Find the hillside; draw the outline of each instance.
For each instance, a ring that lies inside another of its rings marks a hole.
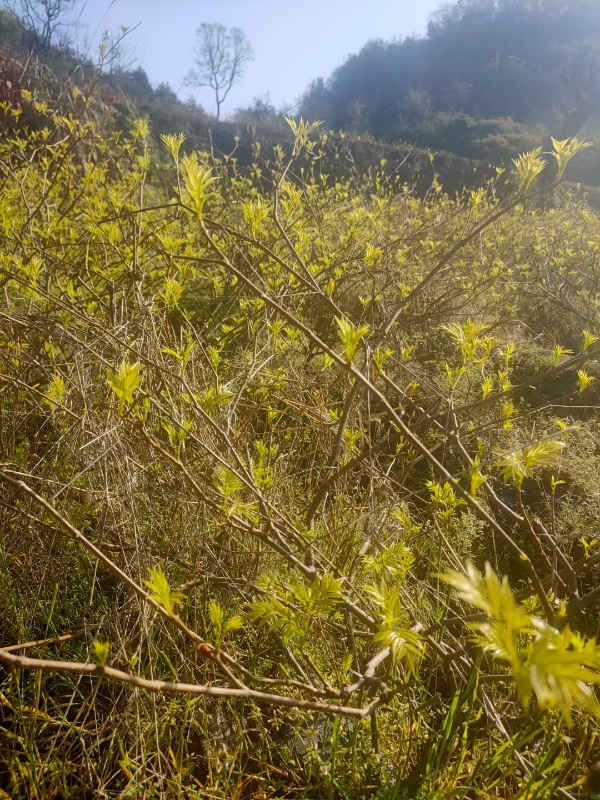
[[[600,499],[600,219],[575,184],[592,147],[577,138],[553,141],[551,152],[525,151],[509,169],[339,132],[298,119],[216,123],[162,87],[152,89],[141,71],[110,76],[56,48],[24,63],[17,49],[5,50],[0,89],[0,798],[295,798],[408,800],[430,798],[581,798],[594,795],[600,751],[599,539]]]
[[[230,121],[216,121],[195,103],[182,101],[166,83],[153,88],[143,68],[98,72],[92,63],[83,63],[67,50],[51,48],[42,61],[29,59],[26,43],[10,15],[0,11],[0,99],[16,107],[21,104],[21,89],[29,91],[34,101],[55,103],[63,111],[73,110],[72,91],[86,93],[92,85],[96,102],[94,114],[101,115],[103,128],[128,131],[135,119],[146,118],[155,141],[162,134],[185,134],[184,151],[209,150],[220,159],[233,156],[242,169],[250,168],[254,160],[257,143],[272,150],[280,146],[289,154],[293,146],[293,137],[284,118],[269,107],[258,111],[254,108],[239,111]],[[407,183],[422,195],[429,189],[434,175],[448,192],[452,193],[465,187],[474,188],[493,172],[487,162],[443,152],[435,153],[433,161],[430,150],[401,142],[396,143],[379,141],[368,135],[327,131],[327,172],[334,177],[346,178],[352,175],[375,174],[385,162],[387,174],[397,176],[401,185]],[[31,128],[43,123],[30,106],[28,114],[10,124]]]
[[[300,107],[304,117],[323,119],[332,128],[372,134],[375,138],[390,141],[401,139],[415,144],[497,163],[538,145],[549,145],[551,135],[562,139],[575,135],[600,108],[600,5],[594,0],[462,0],[444,6],[431,18],[426,37],[370,41],[358,54],[350,56],[327,80],[315,80]]]

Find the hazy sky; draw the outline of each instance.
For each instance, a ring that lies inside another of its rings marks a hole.
[[[385,38],[424,33],[429,14],[440,5],[440,0],[112,0],[87,0],[82,17],[90,32],[117,31],[121,25],[132,27],[141,24],[130,40],[137,43],[138,59],[154,85],[166,81],[184,99],[191,91],[183,86],[184,75],[192,65],[196,29],[200,23],[218,21],[227,26],[238,26],[245,32],[255,51],[255,61],[248,65],[244,79],[231,91],[223,110],[225,114],[251,102],[254,97],[268,95],[277,108],[285,103],[292,104],[315,77],[327,77],[349,54],[357,52],[371,38]],[[196,98],[209,110],[215,110],[210,90],[202,89],[195,92]]]

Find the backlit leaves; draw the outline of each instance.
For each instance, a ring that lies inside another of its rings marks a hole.
[[[560,453],[565,446],[564,442],[552,440],[541,441],[525,448],[513,452],[495,462],[496,466],[500,468],[502,476],[505,482],[511,482],[520,488],[524,478],[533,476],[536,469],[555,465],[558,461]]]
[[[454,488],[447,482],[442,485],[428,480],[427,485],[429,489],[432,502],[437,509],[442,519],[448,520],[460,505],[465,505],[465,501],[456,495]]]
[[[173,311],[177,306],[183,292],[183,285],[176,280],[170,278],[166,278],[163,289],[160,295],[163,300],[168,311]]]
[[[558,363],[562,355],[568,355],[572,354],[572,350],[565,348],[558,344],[554,348],[554,352],[553,363],[555,367]]]
[[[309,631],[312,622],[317,616],[325,617],[335,612],[344,599],[343,578],[336,578],[330,574],[325,573],[315,577],[309,587],[304,584],[297,584],[284,590],[285,596],[281,598],[269,595],[249,604],[248,619],[257,624],[265,625],[271,630],[279,630],[284,637],[302,641]]]
[[[144,581],[145,586],[148,588],[153,599],[169,613],[169,615],[174,616],[176,612],[176,606],[182,606],[184,594],[180,592],[172,589],[163,571],[161,566],[150,569],[150,579]]]
[[[401,542],[397,542],[387,547],[383,548],[375,555],[367,555],[363,557],[363,564],[365,569],[374,573],[379,577],[386,575],[399,581],[402,582],[414,563],[414,557],[412,551]]]
[[[538,147],[519,156],[513,161],[517,175],[519,190],[527,192],[535,179],[545,168],[547,163],[542,157],[542,148]]]
[[[209,605],[209,615],[211,623],[215,645],[218,649],[228,634],[243,627],[243,621],[240,615],[235,615],[225,620],[225,612],[222,606],[218,602],[213,600]]]
[[[240,494],[244,488],[244,484],[240,478],[230,469],[223,465],[219,465],[215,471],[214,487],[222,498],[222,510],[227,517],[238,515],[246,518],[253,522],[257,522],[256,512],[258,506],[254,503],[249,503],[245,502],[241,499]]]
[[[479,455],[474,457],[470,472],[470,494],[474,497],[477,493],[480,487],[484,485],[488,477],[481,472],[480,465],[480,459]]]
[[[590,346],[599,340],[599,337],[593,334],[586,330],[583,330],[583,339],[582,352],[586,352]]]
[[[365,587],[376,608],[379,620],[378,627],[374,640],[390,648],[393,660],[397,662],[404,661],[412,674],[416,672],[418,663],[425,653],[425,641],[418,631],[407,626],[407,616],[400,599],[400,588],[398,584],[389,587],[383,578],[377,585]]]
[[[493,390],[493,381],[488,375],[482,383],[481,390],[483,399],[486,399]]]
[[[205,410],[210,414],[216,410],[219,406],[223,406],[228,404],[234,396],[234,393],[223,387],[210,386],[200,397],[200,402]]]
[[[182,451],[186,439],[189,432],[193,426],[193,420],[189,419],[185,419],[179,424],[174,424],[170,422],[163,423],[163,428],[167,434],[171,447],[176,458],[181,459]]]
[[[267,218],[269,214],[269,207],[261,198],[257,198],[243,204],[242,209],[243,215],[252,237],[256,237],[263,223]]]
[[[115,394],[119,402],[119,415],[123,416],[125,405],[134,403],[135,393],[141,384],[142,378],[142,366],[138,363],[131,364],[125,360],[122,361],[117,375],[109,371],[107,381]]]
[[[243,484],[239,477],[227,467],[220,465],[215,472],[215,487],[227,502],[243,489]]]
[[[181,133],[173,135],[167,134],[163,134],[159,137],[171,155],[174,161],[177,163],[179,159],[179,153],[182,145],[185,140],[185,134]]]
[[[181,162],[185,191],[199,219],[202,217],[204,207],[208,199],[214,195],[214,191],[211,187],[217,182],[217,178],[212,174],[212,169],[199,161],[197,152],[192,154],[183,156]]]
[[[560,632],[544,620],[528,613],[524,606],[516,602],[507,578],[500,579],[488,563],[483,576],[472,564],[468,563],[464,574],[453,571],[439,577],[453,587],[460,598],[486,614],[486,621],[469,623],[476,642],[481,648],[510,667],[521,702],[527,710],[534,694],[541,709],[558,709],[567,721],[571,721],[572,706],[577,704],[600,718],[600,706],[589,684],[600,682],[600,648],[593,639],[586,641],[566,627]]]
[[[462,357],[463,364],[467,365],[475,358],[476,354],[488,357],[491,350],[495,342],[494,337],[480,335],[488,329],[489,325],[482,323],[476,323],[469,319],[465,324],[461,324],[454,322],[442,325],[439,327],[444,330],[459,344]],[[481,349],[482,353],[478,353]]]
[[[561,179],[564,175],[567,166],[572,157],[584,149],[591,147],[593,143],[580,140],[575,136],[561,141],[556,140],[552,138],[554,152],[552,153],[557,162],[557,179]]]
[[[182,347],[177,350],[166,347],[162,348],[162,352],[173,357],[178,361],[182,371],[184,371],[195,346],[195,342],[190,339]]]
[[[349,363],[352,361],[360,342],[369,330],[369,325],[363,325],[357,328],[350,321],[345,318],[334,317],[338,327],[339,337],[341,342],[344,347],[346,359]]]
[[[52,409],[62,406],[64,397],[66,392],[66,387],[65,382],[61,375],[56,374],[53,377],[46,391],[45,396],[47,403]]]
[[[270,632],[277,631],[281,633],[285,640],[297,633],[302,631],[301,624],[297,624],[295,611],[276,597],[267,596],[249,604],[249,609],[246,615],[249,621],[253,623],[265,626]]]
[[[589,375],[588,373],[583,370],[577,370],[577,382],[578,392],[581,394],[591,385],[594,380],[594,376]]]
[[[94,656],[97,664],[102,667],[106,666],[109,657],[110,651],[110,642],[103,642],[97,639],[93,643]]]
[[[291,117],[286,116],[285,119],[292,131],[297,146],[301,148],[306,146],[308,144],[310,135],[322,124],[322,121],[317,120],[310,122],[303,120],[302,118],[298,121]]]

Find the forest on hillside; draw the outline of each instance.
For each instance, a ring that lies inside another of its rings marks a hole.
[[[339,67],[329,79],[314,81],[300,108],[309,119],[325,119],[329,127],[347,129],[389,141],[401,139],[436,150],[445,150],[469,157],[495,160],[550,140],[550,134],[562,138],[579,134],[586,125],[592,138],[600,133],[600,5],[594,0],[461,0],[441,7],[432,17],[425,37],[371,41]]]
[[[115,42],[107,42],[97,64],[78,58],[70,47],[6,12],[0,29],[0,799],[71,800],[86,798],[402,800],[589,799],[600,795],[600,220],[579,177],[595,158],[593,142],[552,129],[564,116],[515,119],[515,125],[548,124],[548,140],[493,166],[328,127],[318,121],[251,108],[232,120],[218,120],[111,58]],[[500,26],[508,6],[518,15],[555,8],[556,15],[594,10],[588,3],[457,3],[435,16],[427,38],[464,34],[466,19]]]
[[[325,129],[348,134],[354,140],[379,142],[370,165],[366,152],[359,153],[360,167],[377,166],[381,158],[396,158],[393,148],[401,146],[469,159],[483,164],[510,165],[515,155],[538,146],[549,147],[551,136],[563,139],[577,135],[596,144],[600,143],[600,4],[595,0],[460,0],[442,6],[432,17],[425,36],[369,41],[359,53],[351,56],[330,75],[316,78],[301,97],[292,99],[294,112],[311,121],[321,120]],[[108,38],[110,53],[102,81],[118,115],[147,117],[155,129],[167,133],[185,132],[189,146],[209,148],[209,127],[217,150],[231,153],[236,135],[248,143],[248,128],[259,130],[263,142],[291,141],[281,113],[267,99],[258,97],[249,105],[230,113],[226,119],[216,120],[183,89],[184,101],[166,82],[154,87],[128,47],[128,40],[114,35]],[[31,46],[31,34],[18,25],[12,12],[0,10],[0,43],[24,62]],[[66,30],[60,29],[62,47],[47,51],[55,73],[77,74],[77,70],[94,68],[88,54],[74,53]],[[600,185],[600,169],[595,150],[587,153],[581,173],[587,184]],[[73,0],[52,0],[60,6]],[[465,172],[458,161],[453,162],[459,172]]]

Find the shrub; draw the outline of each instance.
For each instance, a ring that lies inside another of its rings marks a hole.
[[[578,541],[568,526],[573,513],[564,465],[574,433],[568,411],[587,402],[580,374],[596,358],[598,218],[557,184],[537,189],[541,155],[535,150],[516,161],[518,189],[502,200],[499,179],[452,199],[435,180],[424,198],[418,198],[385,163],[370,174],[330,179],[325,140],[314,125],[290,121],[292,149],[254,147],[254,162],[243,170],[234,157],[186,151],[184,137],[167,133],[158,144],[145,121],[137,119],[127,134],[109,129],[91,97],[79,114],[61,114],[37,103],[47,125],[0,140],[2,179],[0,380],[1,506],[0,589],[4,675],[2,779],[13,795],[71,796],[82,788],[130,796],[346,796],[468,793],[484,797],[495,791],[542,797],[577,779],[596,739],[598,653],[594,633],[596,543]],[[534,337],[552,360],[526,380],[539,386],[567,375],[571,383],[558,401],[522,404],[512,374],[520,352]],[[535,514],[528,503],[528,481],[546,501]],[[584,420],[576,435],[595,435]],[[469,551],[482,569],[462,563]],[[555,203],[546,209],[539,202],[554,193]],[[565,737],[561,719],[577,725]]]

